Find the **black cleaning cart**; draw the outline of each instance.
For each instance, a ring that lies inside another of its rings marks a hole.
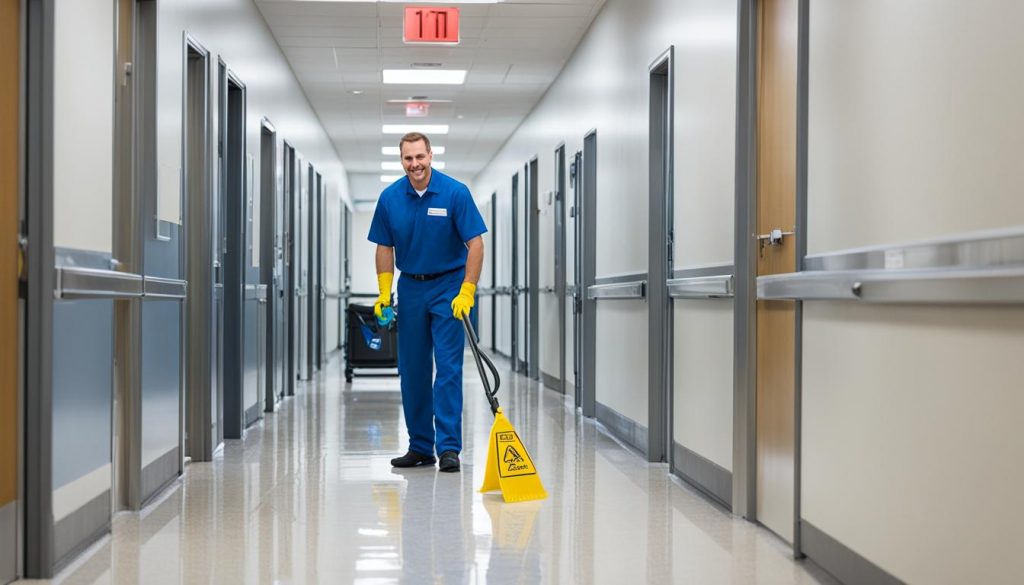
[[[397,321],[389,328],[378,325],[372,305],[350,304],[347,308],[347,324],[345,378],[350,383],[355,375],[354,368],[383,369],[394,369],[398,367],[398,342]]]

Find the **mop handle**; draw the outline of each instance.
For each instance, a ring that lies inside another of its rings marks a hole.
[[[496,397],[497,392],[500,386],[500,377],[497,369],[489,357],[479,349],[476,334],[467,316],[462,319],[466,333],[485,391],[492,413],[496,415],[500,406]],[[484,368],[485,362],[494,378],[494,388],[492,389]]]

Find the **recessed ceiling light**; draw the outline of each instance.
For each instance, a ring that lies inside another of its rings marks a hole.
[[[350,93],[354,95],[360,95],[364,93],[363,90],[350,90],[349,94]]]
[[[448,134],[449,130],[449,125],[427,125],[393,124],[384,124],[381,131],[385,134],[405,134],[411,132],[419,132],[425,134]]]
[[[404,170],[401,161],[381,161],[381,170],[390,171],[399,171]],[[439,170],[444,170],[446,166],[446,163],[441,161],[433,161],[431,164],[432,168],[435,168]]]
[[[404,104],[416,102],[425,103],[452,103],[453,100],[447,99],[429,99],[425,97],[419,99],[414,96],[410,98],[404,99],[391,99],[387,100],[387,103],[394,104]]]
[[[384,183],[392,183],[400,179],[406,175],[380,175],[380,181]]]
[[[383,84],[425,84],[458,85],[464,84],[467,70],[431,70],[409,69],[404,70],[392,69],[383,69]]]
[[[400,147],[394,146],[386,146],[381,149],[382,155],[391,156],[401,156]],[[445,153],[445,147],[432,145],[431,149],[433,154],[440,155]]]

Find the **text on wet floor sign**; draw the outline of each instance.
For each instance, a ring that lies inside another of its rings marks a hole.
[[[496,454],[500,463],[498,467],[499,475],[504,478],[536,474],[536,469],[526,450],[515,431],[496,432]]]

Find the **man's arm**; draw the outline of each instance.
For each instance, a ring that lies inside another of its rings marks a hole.
[[[468,251],[464,281],[476,285],[481,275],[484,256],[484,244],[481,236],[478,236],[466,243]]]
[[[378,275],[385,273],[394,273],[395,266],[394,261],[394,248],[381,245],[377,245],[375,257],[376,271]]]

